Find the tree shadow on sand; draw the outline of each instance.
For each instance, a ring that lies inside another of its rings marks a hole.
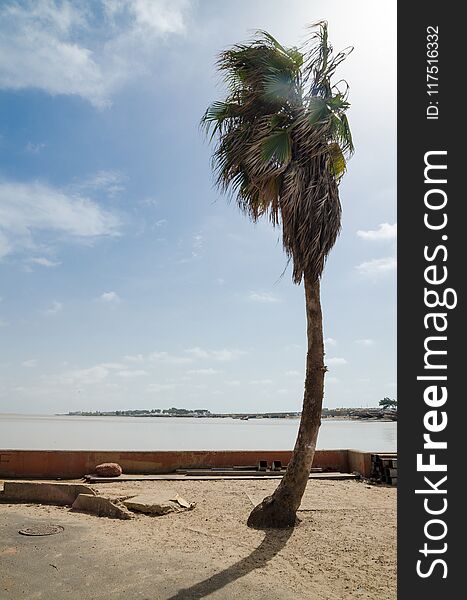
[[[293,532],[293,528],[277,530],[269,529],[260,545],[251,554],[232,565],[226,569],[188,588],[179,591],[174,595],[167,600],[194,600],[203,598],[255,570],[264,567],[286,544]]]

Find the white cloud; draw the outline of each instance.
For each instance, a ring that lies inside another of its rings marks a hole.
[[[93,385],[102,383],[107,380],[110,374],[114,373],[123,378],[132,377],[126,373],[138,373],[134,376],[139,376],[141,372],[135,371],[125,370],[125,365],[119,363],[109,362],[107,363],[101,363],[91,367],[85,368],[71,369],[55,375],[43,375],[41,378],[44,382],[54,386],[85,385]],[[110,383],[105,385],[111,386]]]
[[[345,358],[339,357],[332,357],[325,360],[325,363],[330,366],[342,365],[347,364],[347,360]]]
[[[250,381],[250,384],[255,385],[270,385],[274,383],[273,380],[269,379],[260,379],[258,380],[254,380]]]
[[[325,346],[329,346],[334,347],[337,345],[337,341],[334,339],[330,337],[326,338],[325,337],[324,342]]]
[[[34,143],[30,141],[26,144],[25,148],[26,152],[33,154],[38,154],[42,149],[46,147],[46,143]]]
[[[397,261],[395,257],[391,256],[378,259],[373,259],[369,261],[362,263],[356,267],[357,271],[361,274],[365,276],[378,276],[395,271],[397,265]]]
[[[52,261],[49,259],[45,257],[34,257],[28,260],[30,261],[28,262],[32,263],[49,268],[58,267],[61,263],[57,261]]]
[[[128,355],[124,356],[124,360],[130,362],[142,362],[144,361],[144,357],[142,354],[138,354],[136,355]]]
[[[52,95],[78,95],[98,107],[109,105],[112,94],[135,77],[150,74],[158,42],[169,35],[184,33],[185,19],[189,6],[188,0],[97,0],[92,3],[84,3],[67,0],[26,0],[21,3],[4,1],[0,6],[1,33],[0,38],[0,87],[6,89],[38,88]]]
[[[172,390],[176,388],[175,384],[152,383],[147,386],[147,391],[150,392],[155,392],[168,391]]]
[[[372,241],[394,241],[397,237],[397,224],[381,223],[376,230],[361,230],[357,231],[357,236],[365,240]]]
[[[112,170],[100,170],[84,179],[81,183],[75,184],[75,188],[78,190],[104,191],[109,196],[113,196],[125,190],[124,182],[126,181],[126,177],[120,172]]]
[[[75,240],[91,240],[98,237],[116,235],[118,231],[119,221],[115,215],[100,208],[98,204],[86,198],[74,195],[40,182],[24,183],[5,181],[0,181],[0,258],[13,253],[27,250],[31,251],[37,246],[36,237],[41,233],[54,233],[58,239]]]
[[[192,356],[197,359],[212,359],[217,360],[223,362],[227,362],[235,359],[245,354],[245,351],[234,349],[208,350],[203,349],[199,347],[195,347],[186,350],[186,352]]]
[[[23,367],[32,368],[37,366],[37,359],[30,359],[22,362],[21,364]]]
[[[121,370],[116,373],[119,377],[127,379],[140,377],[148,375],[147,371],[143,370]]]
[[[126,367],[122,363],[110,362],[106,363],[102,363],[98,366],[101,366],[106,369],[113,370],[123,369]]]
[[[359,339],[355,340],[355,343],[360,344],[358,345],[369,347],[369,346],[373,346],[375,342],[373,341],[375,340],[367,338],[365,339]]]
[[[209,352],[198,347],[193,347],[195,348],[187,349],[186,352],[190,354],[195,358],[202,359],[209,358]]]
[[[275,303],[280,302],[280,299],[276,296],[270,293],[264,292],[260,292],[250,291],[248,295],[248,299],[253,302],[270,303]]]
[[[203,254],[205,239],[202,234],[196,234],[192,236],[190,241],[191,247],[191,251],[190,255],[179,259],[178,262],[180,264],[189,264],[194,260],[202,258]],[[161,238],[164,240],[166,238]]]
[[[193,236],[193,247],[196,249],[201,249],[204,243],[204,238],[201,234],[197,234]]]
[[[116,292],[112,291],[108,291],[110,292],[105,292],[100,295],[98,299],[100,301],[109,304],[117,304],[121,302],[121,299]]]
[[[167,352],[164,351],[160,352],[154,352],[148,355],[147,359],[151,362],[158,362],[168,364],[185,364],[192,363],[194,359],[187,357],[182,357],[171,355]]]
[[[155,198],[151,197],[147,197],[140,201],[140,203],[144,206],[146,206],[150,207],[155,208],[159,206],[159,200]]]
[[[203,369],[195,369],[187,371],[188,374],[193,375],[213,375],[218,373],[220,372],[212,368],[205,368]]]
[[[9,254],[13,251],[13,247],[12,245],[4,234],[3,234],[0,229],[0,259],[3,257],[7,256]]]
[[[299,371],[295,370],[289,370],[285,372],[286,377],[287,376],[294,377],[301,375],[301,373]]]
[[[70,370],[58,375],[52,376],[43,376],[42,379],[46,382],[53,385],[90,385],[103,382],[109,376],[109,369],[108,369],[101,365],[97,365],[93,367],[82,369],[76,369]]]
[[[8,254],[13,251],[13,247],[12,245],[8,239],[5,234],[4,235],[0,229],[0,259]]]
[[[45,315],[52,315],[56,314],[62,310],[63,309],[63,305],[62,303],[57,301],[53,301],[49,308],[48,308],[43,311]]]

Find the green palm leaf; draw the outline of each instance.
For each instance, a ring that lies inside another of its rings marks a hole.
[[[345,113],[349,107],[347,85],[334,85],[331,80],[336,70],[350,51],[334,54],[328,40],[327,23],[321,22],[314,26],[308,45],[302,48],[285,48],[268,32],[259,31],[250,43],[238,44],[221,53],[217,63],[227,85],[228,94],[224,101],[216,101],[207,109],[201,124],[216,142],[213,160],[216,182],[222,190],[232,192],[241,210],[255,220],[266,214],[275,225],[281,223],[284,249],[293,262],[293,278],[298,284],[305,274],[314,280],[320,276],[327,256],[340,230],[341,209],[338,192],[338,184],[346,168],[346,161],[353,151],[353,143],[349,124]]]

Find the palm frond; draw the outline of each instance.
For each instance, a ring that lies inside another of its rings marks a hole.
[[[258,31],[251,42],[233,46],[220,54],[217,65],[223,76],[229,93],[224,100],[211,103],[201,121],[201,125],[216,143],[212,161],[216,182],[220,189],[236,198],[238,206],[254,221],[267,215],[274,225],[282,224],[283,247],[293,264],[293,280],[298,283],[305,276],[315,279],[321,276],[326,258],[340,231],[341,208],[337,186],[346,168],[346,163],[353,151],[353,142],[346,112],[349,107],[347,86],[331,83],[335,71],[351,50],[334,54],[328,39],[327,22],[316,23],[306,49],[285,48],[268,32]]]

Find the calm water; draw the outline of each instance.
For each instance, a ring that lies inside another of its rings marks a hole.
[[[21,415],[0,415],[0,449],[59,449],[130,450],[191,450],[240,449],[285,450],[293,448],[299,421],[295,419],[259,419],[244,421],[235,419],[167,418],[37,416]],[[318,439],[318,449],[351,448],[368,451],[397,451],[397,424],[392,422],[339,421],[332,420],[323,420]]]

